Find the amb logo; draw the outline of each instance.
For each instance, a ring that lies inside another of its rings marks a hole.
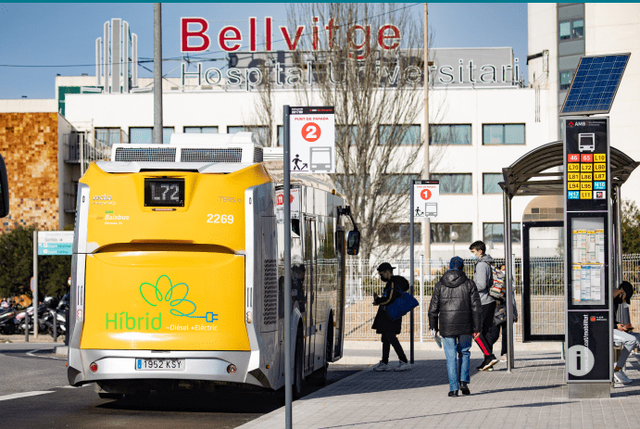
[[[191,319],[203,319],[208,323],[212,323],[218,320],[218,314],[211,312],[207,312],[203,315],[196,315],[197,307],[195,303],[187,299],[190,287],[185,283],[174,284],[168,275],[161,275],[154,284],[147,282],[140,284],[139,291],[142,298],[149,305],[160,309],[168,306],[169,313],[174,316],[185,317]],[[121,330],[161,330],[163,311],[159,311],[155,317],[148,312],[143,316],[133,316],[126,312],[116,313],[106,313],[106,329]]]

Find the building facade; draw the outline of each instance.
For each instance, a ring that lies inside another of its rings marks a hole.
[[[503,257],[503,194],[498,184],[502,179],[502,170],[536,147],[562,138],[558,113],[580,56],[631,52],[631,57],[611,112],[611,144],[635,159],[640,159],[640,152],[633,129],[638,107],[633,103],[640,86],[640,42],[635,35],[640,34],[640,6],[636,4],[533,4],[529,5],[529,24],[528,87],[522,84],[520,65],[525,60],[514,58],[510,48],[437,49],[432,51],[429,78],[430,178],[440,180],[440,199],[437,217],[430,219],[431,258],[446,260],[454,255],[468,256],[468,245],[475,240],[485,240],[493,257]],[[57,115],[57,201],[52,199],[60,228],[73,223],[77,181],[90,161],[107,157],[113,143],[151,143],[153,122],[152,79],[132,78],[133,65],[120,78],[120,88],[111,62],[99,60],[95,76],[56,77],[57,111],[50,108],[50,114]],[[226,133],[253,131],[270,146],[279,146],[281,137],[283,105],[299,105],[298,89],[284,84],[273,91],[274,116],[270,127],[260,116],[260,91],[255,85],[260,53],[228,54],[225,66],[215,70],[191,63],[182,65],[180,78],[163,79],[163,143],[168,143],[171,133]],[[513,199],[513,220],[514,254],[520,255],[521,221],[557,219],[560,199],[518,197]],[[409,216],[409,191],[407,187],[405,202],[380,237],[380,246],[402,248],[408,258]],[[416,255],[424,254],[426,222],[417,220]],[[640,185],[640,173],[635,171],[622,191],[624,197],[638,200],[628,190]],[[419,137],[425,126],[421,107],[412,126]],[[285,65],[294,54],[273,52],[275,57]],[[424,156],[416,165],[412,177],[418,177],[424,166]],[[4,145],[2,153],[22,150]],[[22,217],[15,209],[12,201],[13,218]],[[97,53],[106,51],[104,45],[96,46]],[[458,234],[456,242],[451,240],[451,231]],[[111,82],[107,91],[103,89],[106,81]],[[7,104],[2,111],[11,111]]]

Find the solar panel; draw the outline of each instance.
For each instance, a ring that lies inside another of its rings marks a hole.
[[[620,83],[630,55],[626,54],[582,57],[576,71],[572,82],[560,112],[560,116],[565,115],[586,115],[609,112]]]

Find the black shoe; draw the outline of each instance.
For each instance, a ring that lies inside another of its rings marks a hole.
[[[483,365],[482,370],[485,371],[492,367],[499,362],[499,358],[498,360],[494,355],[489,355],[491,356],[487,357],[483,363]]]
[[[458,395],[458,390],[453,390],[454,391],[450,391],[448,394],[449,397],[457,397]]]
[[[460,390],[463,395],[469,395],[470,393],[470,391],[466,382],[460,382]]]
[[[477,367],[477,370],[480,371],[484,371],[487,366],[491,360],[489,356],[486,356],[480,366]]]

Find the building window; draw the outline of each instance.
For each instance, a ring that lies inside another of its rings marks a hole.
[[[255,134],[254,139],[256,136],[258,140],[257,143],[262,146],[270,146],[269,126],[228,126],[226,131],[230,134],[233,134],[241,132],[251,132]]]
[[[218,132],[218,127],[216,126],[184,126],[183,129],[184,133],[206,133],[217,134]]]
[[[410,244],[410,223],[390,223],[382,226],[379,236],[379,244],[385,244],[406,245]],[[421,223],[414,223],[414,244],[421,244]]]
[[[451,239],[450,236],[451,232],[457,232],[458,236],[457,242],[470,243],[472,242],[472,223],[430,223],[431,227],[431,243],[450,243]]]
[[[403,146],[420,145],[421,140],[420,131],[420,125],[383,125],[379,127],[380,135],[380,145],[387,145],[390,140],[394,146]]]
[[[504,243],[504,225],[501,221],[500,223],[483,223],[483,241],[486,243],[492,242],[493,243]],[[512,241],[514,243],[521,243],[521,223],[512,223],[511,227]]]
[[[483,145],[496,144],[525,144],[525,124],[483,124]]]
[[[420,174],[385,174],[382,176],[383,182],[381,189],[381,193],[387,195],[404,194],[408,195],[412,187],[412,180],[420,180]]]
[[[498,183],[503,180],[503,175],[499,173],[483,173],[483,194],[493,194],[502,193],[502,189]]]
[[[432,124],[429,126],[430,136],[430,145],[468,145],[472,144],[471,137],[471,124]]]
[[[570,87],[572,80],[573,71],[562,71],[561,73],[560,71],[559,84],[559,89],[562,90],[568,90]]]
[[[95,137],[96,141],[109,146],[116,144],[124,143],[126,139],[122,138],[125,136],[120,128],[95,128]]]
[[[430,180],[440,180],[440,186],[439,190],[440,194],[472,194],[472,175],[469,173],[456,173],[452,174],[430,174]]]
[[[130,127],[129,130],[130,143],[139,144],[146,144],[155,143],[153,140],[153,127]],[[169,144],[171,135],[174,131],[174,127],[163,127],[163,144]]]
[[[584,36],[584,19],[576,19],[576,20],[560,22],[559,25],[559,39],[563,41],[569,40],[582,39]]]

